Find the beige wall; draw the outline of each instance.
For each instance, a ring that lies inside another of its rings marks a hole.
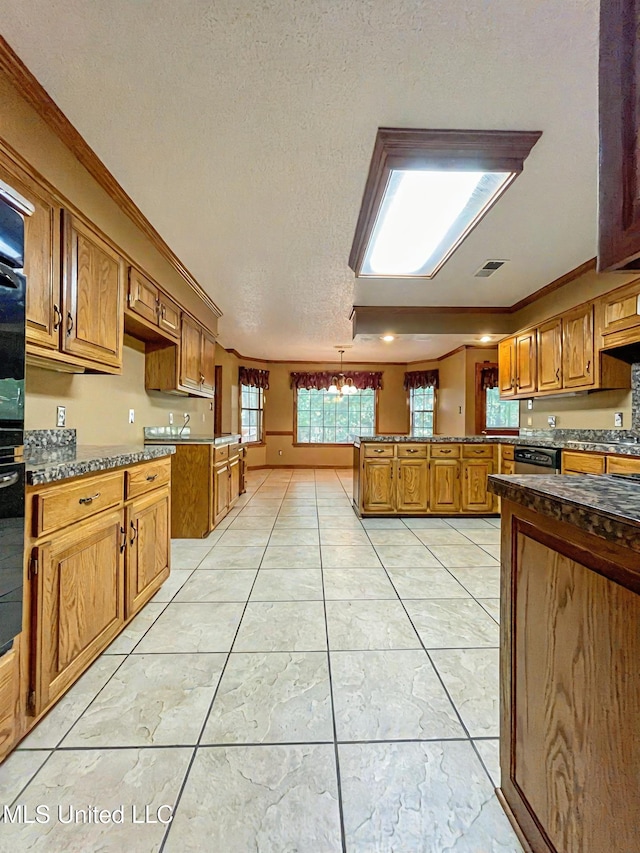
[[[188,412],[191,418],[190,425],[193,432],[213,434],[213,412],[209,409],[211,401],[144,391],[145,357],[143,343],[125,336],[122,375],[92,375],[60,373],[27,366],[25,424],[27,429],[55,428],[56,422],[56,405],[66,405],[67,426],[76,429],[78,442],[84,444],[107,444],[140,443],[143,437],[143,426],[168,425],[169,411],[174,413],[174,424],[183,424],[183,413]],[[135,412],[135,424],[128,424],[128,414],[131,407]]]

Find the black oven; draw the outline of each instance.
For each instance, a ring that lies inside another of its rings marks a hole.
[[[24,216],[30,214],[34,208],[0,180],[0,655],[12,648],[13,640],[22,630],[23,572],[25,497],[25,468],[23,460],[25,379],[25,316],[26,280],[23,273],[24,259]]]

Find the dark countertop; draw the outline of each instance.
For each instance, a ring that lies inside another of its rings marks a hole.
[[[583,475],[572,476],[520,475],[489,475],[489,490],[506,500],[520,504],[535,512],[572,525],[608,540],[614,541],[640,553],[640,482],[608,475]]]
[[[72,445],[25,450],[26,482],[30,485],[43,485],[86,474],[104,471],[173,454],[176,450],[171,444],[161,445],[120,445],[106,446]]]
[[[172,445],[185,444],[212,444],[219,446],[241,442],[241,434],[203,435],[193,434],[188,427],[183,430],[181,435],[181,427],[171,426],[169,427],[145,427],[144,432],[145,444],[161,444],[168,443]]]
[[[618,442],[611,440],[602,441],[594,440],[587,441],[560,437],[555,438],[526,436],[483,436],[479,435],[459,436],[443,436],[439,435],[421,438],[403,435],[393,436],[386,435],[382,436],[360,436],[354,439],[354,446],[359,447],[362,442],[375,443],[474,443],[505,444],[532,447],[552,447],[570,450],[617,454],[640,458],[640,443],[632,442]]]

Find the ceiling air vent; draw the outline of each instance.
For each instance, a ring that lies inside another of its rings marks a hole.
[[[504,260],[488,260],[481,268],[476,271],[473,277],[489,277],[504,265],[508,261]]]

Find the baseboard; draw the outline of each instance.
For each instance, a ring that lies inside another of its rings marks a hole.
[[[311,470],[315,469],[336,470],[351,470],[350,466],[340,465],[304,465],[300,464],[284,465],[269,465],[247,466],[247,470],[251,471],[268,469],[271,470],[279,470],[302,469]]]
[[[502,789],[499,787],[495,789],[496,796],[506,815],[525,853],[533,853],[532,849],[529,844],[514,816],[512,811],[504,796]]]

